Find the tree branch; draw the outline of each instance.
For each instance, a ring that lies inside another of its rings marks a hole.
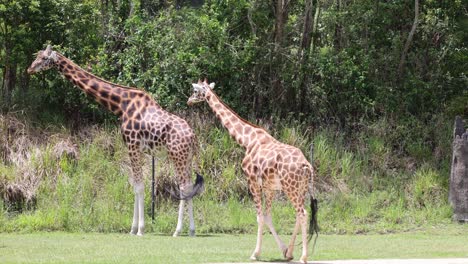
[[[418,24],[419,8],[419,0],[415,0],[415,12],[414,21],[411,30],[409,34],[402,53],[401,55],[400,62],[398,68],[398,77],[400,81],[403,77],[403,73],[407,54],[412,41],[414,35]]]

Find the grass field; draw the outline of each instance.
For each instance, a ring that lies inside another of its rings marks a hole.
[[[248,262],[255,243],[255,235],[231,235],[217,234],[194,237],[174,237],[149,233],[142,237],[131,236],[126,234],[78,233],[40,233],[22,234],[4,233],[0,234],[0,263],[177,263],[241,262]],[[435,258],[468,257],[467,225],[451,225],[449,226],[421,231],[406,233],[379,235],[320,235],[317,244],[314,255],[309,258],[313,260],[394,258]],[[266,234],[262,255],[262,261],[281,261],[281,255],[275,244],[271,235]],[[295,258],[300,257],[300,248],[296,247]],[[286,241],[289,236],[282,236]]]

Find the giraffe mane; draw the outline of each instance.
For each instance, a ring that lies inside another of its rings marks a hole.
[[[238,119],[247,124],[252,126],[252,127],[260,129],[266,132],[267,133],[265,129],[262,127],[252,123],[241,117],[231,108],[222,100],[221,100],[217,94],[210,89],[213,95],[218,99],[221,104],[229,110],[231,111],[231,113],[235,115]]]
[[[146,93],[146,92],[144,89],[136,87],[125,86],[120,84],[113,83],[95,75],[87,71],[74,62],[73,61],[62,54],[56,51],[55,51],[56,53],[65,59],[76,65],[79,69],[88,74],[92,77],[101,82],[104,83],[120,87],[121,88],[127,89],[130,90],[137,90],[142,91]]]

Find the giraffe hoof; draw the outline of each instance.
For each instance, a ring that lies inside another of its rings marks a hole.
[[[143,232],[138,232],[136,235],[140,237],[143,236]]]
[[[191,237],[195,237],[195,230],[189,230],[189,236]]]
[[[288,256],[288,248],[287,248],[283,250],[283,255],[286,260],[286,261],[290,261],[294,258],[292,254]]]
[[[176,231],[173,233],[173,237],[178,237],[180,233],[181,232]]]
[[[258,260],[259,258],[260,252],[254,251],[250,258],[252,260]]]
[[[138,233],[138,228],[136,225],[135,227],[131,226],[133,227],[130,229],[130,235],[136,235],[137,231]]]
[[[306,264],[307,262],[307,257],[301,257],[300,262],[301,263]]]

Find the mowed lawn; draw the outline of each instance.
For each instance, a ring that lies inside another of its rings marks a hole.
[[[255,235],[227,235],[223,234],[201,235],[194,237],[185,236],[176,238],[167,235],[147,234],[143,237],[138,237],[125,234],[80,233],[44,232],[44,233],[21,234],[5,233],[0,233],[0,263],[198,263],[221,262],[249,262],[249,257],[255,247]],[[439,229],[395,234],[377,235],[319,235],[315,252],[309,260],[360,259],[391,258],[435,258],[468,257],[468,225]],[[261,261],[280,261],[282,256],[270,234],[265,234]],[[296,246],[295,261],[300,255],[300,246]],[[283,235],[284,240],[288,240],[289,236]]]

